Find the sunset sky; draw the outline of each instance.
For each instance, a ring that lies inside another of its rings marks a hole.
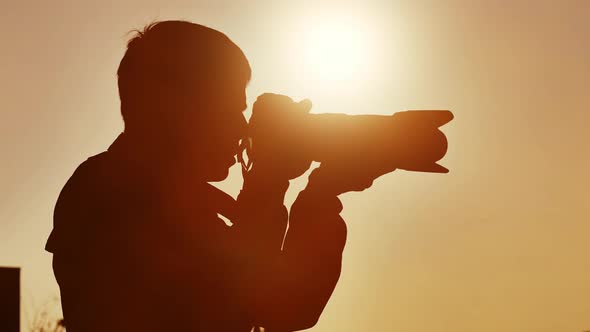
[[[314,332],[351,331],[553,332],[590,330],[590,129],[590,1],[456,0],[444,1],[188,1],[184,0],[34,1],[4,2],[0,31],[0,123],[2,164],[0,174],[0,266],[22,266],[23,310],[31,314],[59,292],[51,269],[51,255],[43,250],[52,222],[53,208],[60,190],[75,168],[86,158],[105,150],[122,129],[115,73],[131,31],[155,20],[185,19],[221,30],[240,46],[249,60],[254,73],[247,91],[249,106],[260,93],[272,92],[311,99],[316,113],[331,112],[384,114],[413,109],[450,109],[456,118],[443,128],[450,142],[448,153],[441,163],[451,171],[448,175],[397,171],[378,179],[369,191],[341,195],[349,231],[341,279]],[[237,164],[221,187],[235,197],[242,185]],[[305,184],[306,177],[293,182],[288,197],[288,206]],[[333,59],[334,49],[347,51],[350,57]]]

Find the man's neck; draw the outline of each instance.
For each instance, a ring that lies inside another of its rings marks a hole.
[[[180,158],[174,154],[172,149],[167,147],[162,143],[154,143],[150,142],[150,138],[143,139],[139,137],[123,132],[117,138],[109,148],[108,151],[118,159],[130,162],[133,168],[140,172],[146,171],[157,177],[176,183],[180,186],[183,182],[198,183],[206,184],[206,180],[201,176],[204,172],[200,170],[198,163],[188,161]]]

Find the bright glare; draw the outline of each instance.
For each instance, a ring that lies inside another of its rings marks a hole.
[[[362,78],[361,76],[366,73],[371,61],[369,40],[371,36],[362,25],[357,22],[335,21],[334,22],[326,21],[313,25],[309,26],[304,37],[303,54],[305,70],[311,79],[331,82],[344,80],[348,81]]]
[[[290,95],[300,98],[310,98],[314,106],[311,112],[334,112],[355,114],[368,111],[363,108],[371,100],[383,94],[379,88],[383,86],[383,74],[389,71],[383,56],[387,54],[386,46],[391,38],[383,35],[383,24],[378,15],[361,10],[351,11],[318,10],[310,13],[304,12],[291,22],[285,22],[284,28],[278,31],[286,31],[285,35],[278,33],[284,52],[279,58],[288,61],[279,67],[287,78],[283,81],[278,80],[274,85],[279,86],[283,85]]]

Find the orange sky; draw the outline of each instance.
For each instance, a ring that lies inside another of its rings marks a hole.
[[[0,175],[0,265],[23,267],[23,310],[32,311],[58,292],[50,269],[51,257],[42,250],[50,229],[53,206],[61,188],[80,161],[105,149],[122,129],[116,85],[115,72],[124,51],[126,32],[157,19],[186,19],[214,27],[228,34],[244,51],[253,67],[253,79],[248,90],[250,103],[262,92],[270,91],[313,99],[315,112],[388,113],[409,109],[451,109],[456,119],[444,128],[451,145],[443,164],[452,171],[446,175],[397,172],[379,179],[369,191],[342,195],[349,233],[341,281],[314,331],[381,331],[526,332],[581,331],[590,329],[590,234],[588,189],[590,185],[590,134],[586,127],[590,122],[590,1],[364,1],[357,3],[285,1],[59,1],[45,2],[20,1],[4,4],[1,22],[0,89],[2,171]],[[377,48],[365,61],[372,64],[369,78],[330,85],[313,80],[299,60],[299,31],[315,18],[330,20],[352,13],[368,24]],[[239,168],[234,168],[229,180],[221,186],[235,196],[240,187]],[[306,182],[296,181],[289,196],[289,203]]]

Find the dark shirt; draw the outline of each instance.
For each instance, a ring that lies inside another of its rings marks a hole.
[[[339,215],[342,206],[337,198],[323,195],[320,190],[303,190],[291,209],[287,238],[281,250],[288,215],[281,198],[288,183],[256,183],[247,179],[237,201],[209,184],[168,172],[162,172],[133,155],[122,134],[107,151],[90,158],[79,166],[63,189],[56,204],[54,215],[54,227],[45,249],[53,253],[54,272],[60,288],[64,317],[68,332],[91,331],[250,331],[253,326],[262,326],[271,331],[289,331],[308,328],[315,324],[335,287],[340,274],[342,252],[346,236],[346,227]],[[218,213],[227,217],[234,223],[230,227],[219,218]]]

